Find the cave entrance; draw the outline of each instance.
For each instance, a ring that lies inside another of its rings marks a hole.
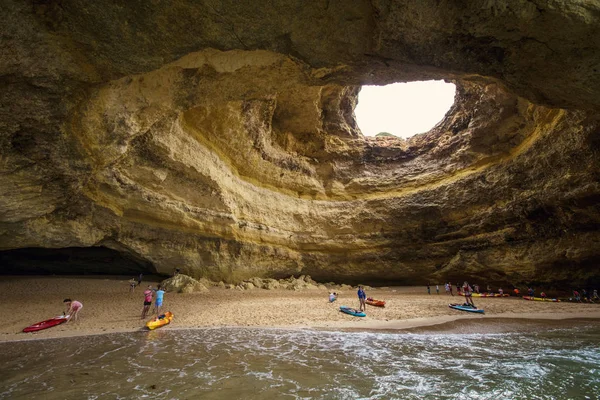
[[[441,80],[437,80],[402,83],[398,83],[382,86],[363,86],[358,96],[358,103],[355,109],[356,121],[363,134],[367,136],[393,136],[407,138],[419,133],[427,132],[443,119],[454,103],[456,88],[454,84],[445,82]]]
[[[151,263],[129,254],[104,247],[70,247],[57,249],[41,248],[26,248],[0,251],[0,273],[7,275],[42,275],[49,274],[72,275],[127,275],[136,276],[140,273],[149,274],[156,274],[156,269]]]

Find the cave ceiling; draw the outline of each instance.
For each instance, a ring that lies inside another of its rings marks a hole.
[[[175,268],[217,280],[238,281],[249,277],[309,274],[320,280],[409,283],[476,278],[493,282],[600,283],[600,206],[600,139],[598,111],[600,104],[600,4],[595,1],[283,1],[261,2],[217,1],[4,1],[0,6],[2,20],[0,70],[0,250],[103,247],[167,274]],[[361,85],[441,79],[457,84],[455,104],[433,130],[405,139],[363,137],[353,114]]]

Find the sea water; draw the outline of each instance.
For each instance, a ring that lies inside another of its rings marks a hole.
[[[154,331],[0,343],[0,398],[13,399],[305,399],[600,399],[600,322],[579,321],[566,328],[529,329],[498,333],[471,333],[435,330],[428,332],[345,332],[244,328],[198,329],[180,330],[166,329]]]

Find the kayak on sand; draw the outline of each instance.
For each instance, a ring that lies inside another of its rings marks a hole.
[[[484,310],[483,309],[479,309],[470,305],[466,304],[449,304],[449,307],[458,310],[463,311],[483,314]]]
[[[369,298],[366,299],[366,304],[368,304],[372,306],[383,307],[385,307],[386,302],[382,300],[380,300],[374,299],[369,297]]]
[[[53,327],[68,321],[68,316],[58,316],[29,326],[23,329],[23,332],[33,332],[46,329],[52,327]]]
[[[340,311],[353,316],[360,317],[366,317],[366,315],[364,312],[345,306],[340,306]]]
[[[146,327],[151,330],[161,327],[168,324],[172,321],[174,315],[170,312],[166,312],[166,313],[152,319],[146,323]]]
[[[525,300],[534,301],[539,301],[556,302],[560,302],[560,300],[555,298],[550,299],[550,298],[533,297],[529,296],[523,296],[524,301]]]
[[[472,297],[492,298],[493,297],[509,297],[509,294],[502,294],[502,295],[498,293],[472,293]],[[459,295],[464,296],[464,293],[460,292],[459,291]]]

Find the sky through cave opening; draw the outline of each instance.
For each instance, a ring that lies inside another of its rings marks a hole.
[[[396,83],[383,86],[363,86],[358,97],[358,103],[355,109],[355,115],[359,127],[365,136],[375,136],[382,133],[386,133],[403,138],[407,138],[419,133],[423,133],[428,131],[441,121],[454,102],[456,88],[454,84],[445,82],[441,80],[436,80],[401,83]]]

